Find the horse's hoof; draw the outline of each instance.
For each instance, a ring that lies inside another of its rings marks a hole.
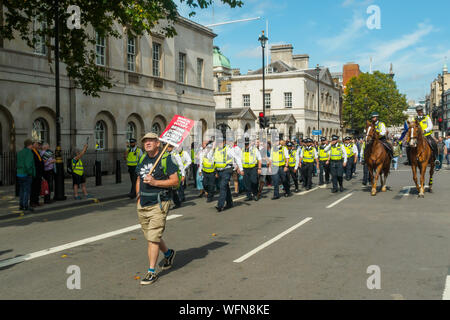
[[[424,194],[422,193],[420,193],[419,196],[419,198],[424,198]]]
[[[387,190],[386,186],[385,188],[384,186],[382,189],[382,192],[386,192]]]
[[[372,191],[371,194],[373,196],[377,195],[376,194],[376,191]]]

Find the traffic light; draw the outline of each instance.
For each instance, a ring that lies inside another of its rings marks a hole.
[[[259,124],[260,128],[264,129],[265,127],[265,121],[264,112],[260,112],[259,115]]]

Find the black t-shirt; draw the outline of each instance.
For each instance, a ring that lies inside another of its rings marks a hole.
[[[157,187],[144,183],[144,178],[150,171],[159,156],[159,152],[154,158],[150,158],[147,154],[141,163],[136,166],[136,173],[139,177],[140,181],[140,192],[147,193],[158,193],[162,191],[166,191],[170,189],[165,188],[161,188]],[[170,176],[178,171],[178,168],[169,155],[166,160],[166,174],[164,174],[162,163],[162,158],[154,172],[153,170],[152,176],[157,180],[168,180],[169,176]],[[142,207],[153,205],[159,202],[152,196],[141,195],[140,202]],[[161,197],[161,200],[168,200],[168,197]]]

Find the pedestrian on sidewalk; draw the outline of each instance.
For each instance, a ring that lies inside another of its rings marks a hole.
[[[446,148],[444,140],[443,142],[443,137],[439,137],[439,139],[437,143],[438,149],[438,159],[440,163],[439,164],[436,168],[437,171],[441,169],[442,167],[444,157],[445,153],[445,148]]]
[[[81,188],[83,193],[86,198],[93,198],[88,193],[86,189],[86,178],[84,173],[84,169],[82,159],[87,150],[88,146],[89,145],[85,144],[83,150],[75,149],[73,158],[71,162],[72,164],[72,175],[74,195],[74,200],[82,200],[78,193],[79,188]]]
[[[32,150],[32,142],[29,138],[24,141],[24,148],[18,152],[17,157],[17,166],[16,164],[17,172],[17,178],[19,186],[19,204],[20,210],[29,211],[34,211],[29,205],[30,200],[31,186],[33,178],[36,174],[35,168],[35,164]]]
[[[171,156],[168,156],[164,162],[160,161],[150,176],[150,171],[160,155],[160,142],[156,133],[147,133],[141,140],[145,152],[138,165],[136,171],[139,176],[136,184],[137,202],[137,212],[139,221],[143,232],[148,244],[148,248],[147,252],[149,261],[149,267],[145,278],[141,280],[141,285],[147,285],[155,282],[158,278],[156,271],[156,265],[160,249],[164,254],[164,262],[161,270],[168,269],[172,267],[176,251],[169,249],[162,238],[165,227],[170,204],[170,188],[177,186],[179,182],[178,173],[178,169],[172,160]]]
[[[136,198],[136,190],[135,188],[137,179],[136,168],[139,160],[143,154],[143,152],[140,148],[136,146],[136,139],[132,138],[129,141],[129,145],[125,152],[124,156],[127,163],[128,170],[130,177],[131,184],[131,188],[128,196],[132,199]]]
[[[48,194],[44,196],[44,203],[48,204],[51,203],[51,193],[53,189],[54,185],[54,178],[55,174],[54,167],[54,163],[56,163],[56,160],[54,158],[54,154],[49,148],[49,144],[45,142],[42,146],[41,155],[42,159],[44,162],[44,169],[43,178],[48,182],[49,188],[49,194]]]
[[[42,146],[42,142],[36,139],[33,144],[32,149],[36,173],[32,180],[31,191],[30,201],[31,203],[31,207],[35,207],[40,206],[39,201],[41,186],[42,181],[44,172],[44,163],[40,154],[40,151]]]

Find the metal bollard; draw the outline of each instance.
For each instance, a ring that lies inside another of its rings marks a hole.
[[[120,160],[116,160],[116,184],[121,183],[121,167]]]
[[[101,162],[99,161],[95,161],[95,170],[96,186],[101,186],[102,184],[101,166]]]

